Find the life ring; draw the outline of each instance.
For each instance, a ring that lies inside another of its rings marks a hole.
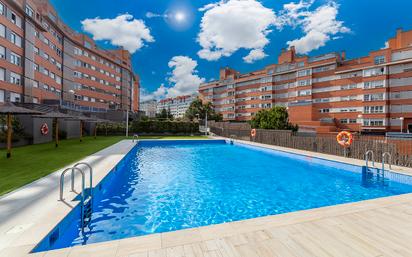
[[[341,131],[337,136],[337,140],[338,144],[344,147],[350,147],[353,142],[353,136],[350,132],[346,131]]]
[[[40,131],[42,135],[47,135],[49,133],[49,129],[47,124],[45,123],[41,126]]]
[[[256,129],[252,129],[251,132],[251,137],[255,137],[256,135]]]

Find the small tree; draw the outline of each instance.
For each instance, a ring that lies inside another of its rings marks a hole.
[[[287,109],[284,107],[276,106],[269,110],[261,110],[254,116],[250,122],[252,128],[269,129],[286,130],[290,130],[297,131],[298,129],[297,124],[296,126],[292,125],[289,121]]]
[[[206,117],[206,112],[209,120],[212,120],[219,121],[223,120],[223,116],[220,114],[216,113],[214,109],[213,104],[209,102],[207,103],[203,103],[203,102],[200,98],[196,98],[190,105],[188,109],[185,114],[185,117],[190,120],[197,118],[201,119],[205,119]]]
[[[157,113],[156,116],[157,119],[164,120],[168,119],[173,120],[173,115],[171,113],[170,109],[167,110],[163,108],[160,113]]]

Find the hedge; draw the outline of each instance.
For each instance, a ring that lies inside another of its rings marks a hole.
[[[161,133],[170,133],[175,134],[182,133],[186,134],[199,133],[199,124],[194,122],[170,121],[164,121],[150,120],[148,121],[143,121],[133,122],[130,130],[134,133],[149,133],[147,134],[154,133],[152,134]]]
[[[146,120],[148,121],[138,121],[130,123],[129,132],[130,133],[142,134],[140,133],[148,134],[166,134],[164,133],[173,134],[192,134],[199,133],[199,123],[192,122],[172,121]],[[126,132],[126,127],[124,123],[122,124],[97,124],[97,133],[100,135],[105,135],[107,130],[107,135],[122,135]]]

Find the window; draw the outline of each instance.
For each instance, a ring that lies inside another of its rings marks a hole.
[[[343,85],[341,86],[341,90],[343,90],[356,89],[357,88],[357,84],[351,84],[347,85]]]
[[[74,49],[74,53],[77,55],[82,55],[82,50],[78,48],[75,47]]]
[[[4,102],[5,101],[4,96],[4,91],[2,90],[0,90],[0,102]],[[0,4],[1,6],[1,2]]]
[[[34,12],[32,8],[28,5],[26,5],[25,11],[27,15],[30,15],[28,16],[33,17],[34,16]]]
[[[33,47],[33,50],[35,54],[39,54],[39,48],[35,47]]]
[[[21,85],[21,76],[18,74],[11,72],[10,75],[10,83],[18,85]]]
[[[380,68],[375,68],[364,70],[363,71],[363,76],[365,77],[376,76],[383,75],[387,72],[386,71],[384,67]]]
[[[311,81],[309,80],[299,80],[301,81],[297,81],[299,87],[300,86],[307,86],[311,84]]]
[[[5,11],[5,7],[3,3],[0,2],[0,15],[4,15]]]
[[[5,70],[6,69],[0,68],[0,81],[5,81]]]
[[[33,63],[33,68],[35,71],[39,71],[39,65],[38,65],[35,63]]]
[[[21,64],[21,57],[18,55],[12,52],[11,51],[10,58],[10,62],[14,64],[15,65],[20,66]]]
[[[385,63],[385,56],[375,56],[374,61],[375,65],[377,65]]]
[[[311,70],[309,69],[305,70],[301,70],[297,72],[297,77],[299,77],[310,76],[311,74]]]
[[[85,41],[84,44],[85,47],[91,49],[92,45],[91,46],[90,42]]]
[[[364,113],[383,113],[384,111],[384,107],[382,106],[365,106],[364,109]]]
[[[20,102],[21,100],[21,95],[16,93],[10,92],[10,101],[13,102]]]
[[[385,82],[384,80],[380,80],[378,81],[374,81],[364,82],[364,89],[366,89],[381,88],[385,87]]]
[[[10,40],[11,42],[19,47],[23,46],[22,45],[22,41],[21,37],[17,35],[13,32],[10,35]]]
[[[298,96],[306,96],[311,95],[311,90],[305,90],[301,91],[298,91]]]
[[[22,24],[21,18],[14,13],[12,11],[11,15],[10,20],[11,18],[11,22],[15,24],[17,26],[21,28]]]
[[[380,101],[384,99],[384,95],[383,93],[380,93],[376,94],[370,94],[364,95],[364,101]]]
[[[81,78],[82,77],[82,73],[77,71],[74,71],[74,77],[79,78]]]
[[[34,81],[33,79],[33,86],[34,88],[38,88],[39,86],[39,82],[38,81]]]
[[[49,55],[46,53],[44,51],[42,55],[44,59],[49,60]]]
[[[363,125],[366,126],[384,126],[384,120],[382,119],[366,119],[363,121]]]
[[[5,54],[5,47],[4,47],[0,45],[0,59],[5,59],[6,55]]]
[[[4,38],[5,38],[6,34],[6,29],[4,25],[2,24],[0,24],[0,36]]]
[[[320,109],[319,112],[322,113],[329,113],[330,111],[330,109],[326,109],[328,108],[324,109]]]

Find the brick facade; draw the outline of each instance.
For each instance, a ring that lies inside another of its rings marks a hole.
[[[368,56],[347,60],[345,52],[339,53],[330,53],[314,57],[297,55],[293,47],[288,50],[283,50],[278,59],[278,64],[270,65],[261,70],[243,74],[227,67],[220,70],[220,80],[202,84],[199,89],[200,96],[207,101],[212,101],[217,111],[223,114],[224,120],[231,121],[246,121],[251,119],[254,114],[260,110],[278,105],[288,107],[291,122],[299,124],[302,130],[322,132],[331,132],[343,130],[360,131],[400,131],[402,125],[404,132],[412,131],[412,31],[406,31],[398,30],[396,36],[388,41],[387,48],[370,52]]]
[[[63,23],[48,0],[0,0],[0,102],[9,101],[14,102],[54,104],[69,109],[92,112],[104,112],[108,110],[123,110],[138,111],[139,85],[138,77],[133,74],[130,53],[122,49],[112,50],[105,50],[98,47],[92,39],[85,35],[76,32]]]

